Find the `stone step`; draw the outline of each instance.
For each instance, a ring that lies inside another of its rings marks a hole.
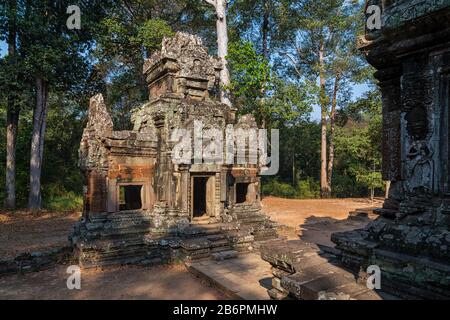
[[[229,245],[224,246],[212,248],[210,250],[211,255],[213,253],[218,253],[226,251],[230,251],[233,250],[233,246]]]
[[[227,239],[227,234],[223,233],[219,233],[221,234],[218,234],[206,236],[207,239],[212,242],[219,241],[226,239]]]
[[[185,238],[200,237],[208,235],[215,235],[219,234],[223,232],[220,227],[220,224],[206,224],[204,225],[192,225],[188,227],[181,231],[180,236]]]
[[[220,239],[222,240],[210,241],[210,244],[211,248],[215,248],[219,247],[228,246],[230,243],[231,242],[227,239]]]
[[[142,248],[124,248],[115,250],[107,251],[84,251],[82,257],[82,265],[87,268],[97,266],[122,265],[137,264],[141,264],[145,261],[149,262],[147,261],[158,259],[161,261],[162,256],[160,251],[156,250],[150,250]]]
[[[238,252],[234,250],[226,250],[228,251],[224,251],[213,253],[211,254],[212,258],[217,261],[221,261],[223,260],[235,258],[238,256]]]

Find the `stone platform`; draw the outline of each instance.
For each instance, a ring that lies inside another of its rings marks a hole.
[[[192,261],[209,258],[223,259],[233,257],[239,253],[251,251],[259,246],[262,241],[276,238],[275,226],[266,216],[258,213],[249,213],[237,222],[216,222],[197,224],[193,223],[168,229],[161,229],[155,225],[153,216],[147,212],[141,210],[119,212],[112,214],[97,215],[93,218],[80,221],[76,224],[70,239],[73,245],[75,259],[85,268],[110,265],[128,265],[132,264],[149,265],[182,261]]]
[[[316,245],[304,242],[300,240],[286,242],[279,240],[271,243],[272,250],[268,251],[266,245],[261,246],[264,251],[262,260],[260,254],[256,252],[241,254],[235,258],[221,261],[207,260],[185,263],[188,270],[211,284],[232,299],[255,300],[278,299],[329,300],[392,300],[397,298],[382,292],[376,292],[367,288],[365,284],[356,282],[356,275],[336,264],[337,260],[331,253],[322,252]],[[292,249],[292,245],[302,249],[289,255],[286,250]]]
[[[252,252],[252,253],[241,254],[234,258],[220,261],[208,260],[190,262],[185,263],[189,271],[205,280],[231,298],[238,300],[263,300],[270,299],[267,289],[271,286],[271,281],[272,275],[270,269],[270,264],[261,259],[259,253]]]
[[[271,271],[273,275],[272,286],[268,292],[271,298],[279,300],[284,299],[319,300],[371,300],[396,299],[396,297],[377,290],[369,289],[364,281],[358,275],[345,268],[340,261],[340,251],[333,248],[314,244],[298,240],[285,241],[279,240],[270,242],[261,247],[261,258],[272,265]]]

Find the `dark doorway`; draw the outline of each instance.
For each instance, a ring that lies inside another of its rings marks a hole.
[[[142,185],[126,185],[124,186],[120,186],[119,205],[119,210],[134,210],[141,209],[142,207],[141,193]]]
[[[208,177],[194,177],[193,180],[193,217],[200,217],[206,214],[206,190]]]
[[[245,203],[246,201],[247,194],[248,188],[249,183],[236,183],[236,203]]]

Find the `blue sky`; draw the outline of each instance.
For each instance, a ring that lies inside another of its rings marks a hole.
[[[4,41],[0,41],[0,57],[2,57],[6,55],[7,47],[5,42]]]

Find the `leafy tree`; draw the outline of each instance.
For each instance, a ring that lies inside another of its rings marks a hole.
[[[18,86],[19,88],[18,77],[20,68],[18,62],[16,50],[17,24],[17,2],[10,0],[0,4],[0,17],[2,17],[0,32],[0,40],[6,40],[8,47],[8,55],[0,61],[0,82],[3,89],[2,98],[7,99],[6,130],[6,177],[5,182],[6,189],[5,208],[15,209],[16,204],[16,148],[20,108],[18,101]]]
[[[26,71],[29,76],[28,82],[34,84],[35,103],[33,119],[33,128],[31,138],[30,165],[30,189],[28,205],[31,210],[38,210],[41,206],[41,175],[44,147],[44,140],[47,123],[48,103],[49,92],[52,90],[56,91],[77,90],[84,79],[88,78],[89,69],[85,53],[92,44],[93,35],[96,29],[97,14],[101,14],[102,6],[99,1],[81,2],[79,4],[85,22],[80,30],[69,30],[66,26],[67,15],[66,11],[68,6],[74,4],[69,1],[42,1],[29,0],[22,2],[18,2],[19,21],[20,31],[17,36],[19,47]]]
[[[258,53],[260,53],[266,60],[270,61],[270,40],[272,36],[277,30],[277,14],[280,1],[276,0],[236,0],[231,2],[229,12],[231,30],[231,36],[236,42],[236,39],[243,39],[254,43]]]
[[[356,177],[357,181],[362,183],[368,187],[370,191],[370,196],[372,203],[374,199],[375,188],[382,188],[383,186],[381,172],[377,171],[373,171],[371,172],[359,173]]]
[[[235,99],[235,105],[241,113],[253,113],[260,124],[266,123],[268,117],[268,113],[262,100],[265,91],[270,84],[271,72],[268,62],[264,57],[256,53],[253,43],[240,41],[235,43],[231,43],[229,49],[229,53],[226,58],[228,61],[232,75],[232,79],[227,89],[232,92]]]
[[[101,75],[107,84],[107,101],[110,106],[119,129],[126,129],[129,125],[129,113],[132,108],[147,98],[146,82],[142,73],[142,66],[145,59],[161,46],[162,37],[174,34],[172,30],[165,21],[158,19],[150,19],[144,20],[133,11],[133,15],[120,11],[120,13],[109,15],[100,22],[101,32],[96,39],[97,43],[96,49],[93,55],[98,60],[97,67]]]
[[[373,199],[375,189],[382,187],[382,182],[380,169],[381,165],[381,99],[378,91],[374,91],[367,94],[350,105],[342,111],[340,123],[342,125],[337,128],[336,141],[337,168],[341,175],[346,175],[352,177],[354,181],[361,184],[370,190],[370,196]]]
[[[241,113],[252,113],[255,117],[260,125],[264,127],[275,127],[282,125],[286,122],[294,123],[311,111],[310,102],[309,98],[302,85],[295,83],[285,81],[272,72],[271,67],[263,55],[257,53],[253,43],[244,41],[241,41],[230,44],[228,59],[232,76],[231,83],[229,87],[235,98],[235,103]]]
[[[315,97],[315,104],[321,107],[321,192],[324,197],[331,195],[331,180],[334,158],[334,138],[335,118],[338,102],[346,100],[346,89],[354,74],[359,70],[359,60],[355,53],[356,33],[359,28],[358,17],[361,10],[359,6],[344,0],[300,0],[296,1],[282,1],[278,16],[280,32],[272,41],[278,49],[279,55],[278,66],[294,79],[305,81],[310,86],[310,91]],[[327,149],[327,141],[329,137],[330,143]],[[330,127],[330,135],[328,135],[328,127]]]
[[[148,0],[130,1],[123,0],[114,2],[109,8],[100,22],[100,30],[96,38],[96,49],[93,55],[99,75],[106,83],[105,91],[107,102],[111,109],[115,125],[119,129],[129,129],[130,123],[130,110],[148,99],[147,85],[142,70],[144,59],[149,57],[154,51],[160,48],[163,37],[170,37],[177,30],[189,31],[203,35],[208,41],[212,33],[212,25],[208,26],[212,20],[208,15],[208,4],[202,0],[174,0],[164,1]]]

